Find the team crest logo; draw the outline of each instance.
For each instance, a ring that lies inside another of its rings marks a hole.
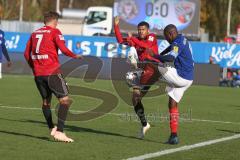
[[[153,36],[149,36],[148,40],[150,41],[154,41],[154,37]]]
[[[176,46],[174,46],[173,49],[174,52],[177,53],[178,53],[179,48]]]
[[[175,12],[180,23],[185,24],[183,23],[187,23],[191,21],[194,15],[196,7],[194,3],[186,1],[180,1],[176,3],[175,4]]]

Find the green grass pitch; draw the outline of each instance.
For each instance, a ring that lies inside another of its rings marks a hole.
[[[5,160],[26,160],[30,159],[73,160],[80,159],[85,160],[98,159],[102,160],[113,159],[125,159],[141,155],[198,143],[229,136],[240,133],[240,100],[239,102],[240,89],[200,86],[192,86],[185,94],[179,106],[184,119],[180,121],[179,132],[180,144],[171,146],[165,143],[169,135],[169,126],[167,119],[156,117],[149,117],[151,128],[143,141],[135,138],[139,130],[140,125],[133,116],[130,118],[125,115],[135,115],[133,109],[119,98],[119,102],[116,108],[110,113],[99,118],[84,122],[80,121],[66,121],[65,132],[76,141],[71,144],[60,143],[52,140],[49,135],[41,109],[41,99],[37,90],[32,76],[6,75],[0,81],[0,159]],[[205,159],[228,160],[237,160],[240,156],[240,138],[186,151],[178,152],[154,158],[152,159],[169,160],[200,160]],[[151,98],[144,98],[143,102],[145,106],[145,110],[148,115],[167,115],[168,111],[167,106],[168,98],[165,94],[160,96]],[[70,85],[75,85],[93,88],[111,93],[117,97],[117,93],[114,90],[110,81],[104,80],[98,80],[93,83],[87,83],[75,78],[68,78],[67,80]],[[93,108],[102,101],[100,100],[79,95],[70,95],[74,102],[71,107],[71,110],[86,111]],[[57,102],[54,97],[52,104],[54,106]],[[56,123],[56,117],[54,113],[54,120]]]

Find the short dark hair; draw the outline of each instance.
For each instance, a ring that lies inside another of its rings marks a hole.
[[[60,16],[57,12],[51,11],[48,12],[47,11],[44,15],[44,24],[45,24],[51,21],[52,20],[56,19],[57,21]]]
[[[178,33],[177,28],[174,24],[171,24],[167,25],[164,29],[164,33],[170,32],[174,32],[173,31],[177,33]]]
[[[138,27],[141,26],[147,26],[145,27],[149,28],[149,23],[148,23],[144,21],[140,22],[138,25]]]

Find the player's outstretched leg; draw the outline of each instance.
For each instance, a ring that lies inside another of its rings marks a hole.
[[[52,118],[51,107],[50,109],[51,105],[50,107],[51,103],[51,94],[47,99],[43,99],[42,110],[44,116],[47,123],[48,127],[50,131],[50,135],[53,136],[55,133],[57,129],[57,128],[58,127],[54,126]]]
[[[168,141],[169,144],[178,144],[179,142],[177,134],[178,125],[179,115],[178,109],[177,102],[174,101],[174,98],[173,100],[170,96],[169,99],[169,111],[170,121],[170,125],[171,133],[169,138]]]
[[[57,130],[54,136],[55,140],[65,142],[73,142],[74,140],[66,136],[67,135],[63,132],[64,128],[64,124],[67,116],[68,110],[70,106],[70,101],[68,96],[66,96],[62,98],[59,98],[60,106],[59,105],[58,115],[58,119]]]
[[[141,101],[141,94],[140,89],[134,89],[133,92],[133,99],[132,99],[134,107],[135,112],[140,120],[142,125],[138,138],[143,139],[146,133],[150,128],[150,124],[147,121],[144,113],[144,109],[143,105]]]

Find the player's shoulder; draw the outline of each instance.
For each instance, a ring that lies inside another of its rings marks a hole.
[[[150,41],[156,41],[156,34],[152,33],[148,34],[147,38],[149,42]]]
[[[182,46],[186,45],[188,41],[186,37],[180,34],[176,37],[176,38],[173,43],[176,45]]]
[[[31,34],[37,34],[50,33],[51,31],[51,29],[45,26],[42,27],[37,29]]]
[[[0,30],[0,38],[3,38],[4,36],[4,31]]]
[[[4,31],[0,29],[0,34],[4,34]]]
[[[54,28],[53,31],[53,37],[58,37],[56,38],[64,41],[64,37],[61,32],[58,28]]]
[[[52,28],[52,32],[56,34],[62,34],[60,30],[57,28]]]
[[[156,38],[156,34],[152,33],[151,33],[147,35],[149,36],[147,37],[152,37]]]
[[[148,36],[152,36],[156,37],[156,34],[154,33],[149,33]]]

